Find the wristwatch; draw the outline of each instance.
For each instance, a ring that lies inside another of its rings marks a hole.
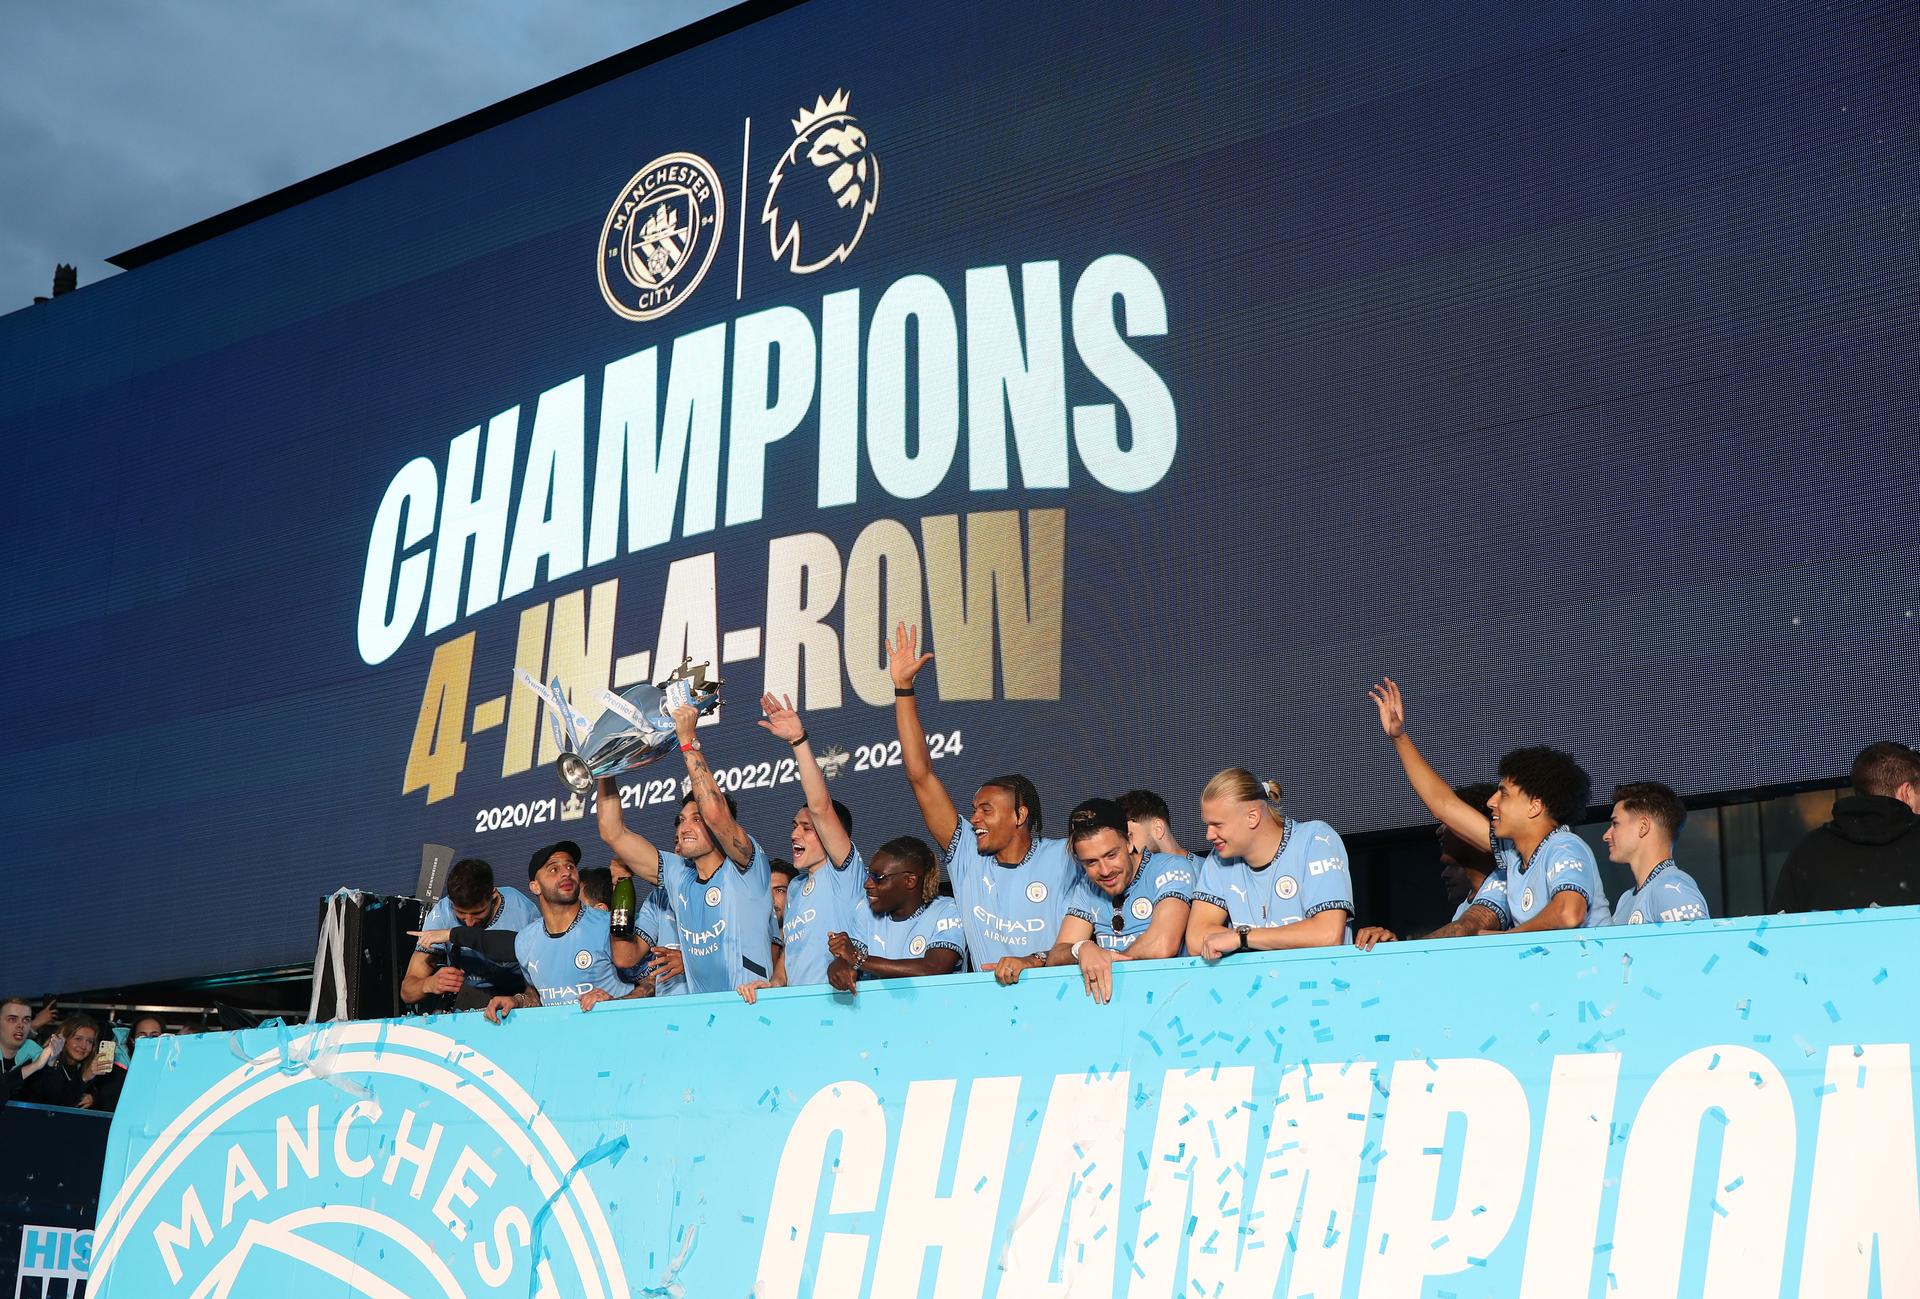
[[[1251,926],[1244,924],[1233,926],[1238,935],[1238,945],[1235,952],[1245,952],[1250,950],[1249,935]]]

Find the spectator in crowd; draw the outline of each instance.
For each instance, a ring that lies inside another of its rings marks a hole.
[[[0,1001],[0,1103],[14,1098],[26,1082],[49,1064],[57,1052],[42,1051],[29,1037],[30,1027],[35,1016],[30,1004],[22,998],[7,998]]]
[[[1628,783],[1615,788],[1613,809],[1604,840],[1612,862],[1630,867],[1635,885],[1616,901],[1612,916],[1613,925],[1709,919],[1707,901],[1694,880],[1674,863],[1674,844],[1685,818],[1685,808],[1676,793],[1664,784],[1649,781]]]
[[[528,864],[529,889],[539,909],[539,919],[517,933],[514,954],[529,986],[517,996],[497,995],[488,1002],[486,1017],[495,1022],[514,1007],[576,1003],[585,1011],[605,1000],[638,996],[636,960],[616,961],[608,914],[582,905],[578,874],[581,851],[575,842],[562,840],[535,851]]]
[[[1066,916],[1048,964],[1079,966],[1087,994],[1103,1005],[1112,999],[1112,965],[1118,961],[1168,958],[1182,953],[1198,864],[1187,854],[1141,851],[1128,836],[1132,819],[1120,802],[1097,798],[1081,803],[1068,817],[1068,841],[1083,873],[1069,891]]]
[[[1802,838],[1790,852],[1773,889],[1771,909],[1777,912],[1800,912],[1920,904],[1920,751],[1893,741],[1881,741],[1868,745],[1853,761],[1850,778],[1852,793],[1834,801],[1831,819]]]
[[[740,994],[751,1004],[758,989],[769,986],[801,986],[825,983],[833,957],[827,943],[829,933],[850,931],[857,911],[865,907],[862,891],[867,879],[866,863],[851,838],[852,813],[828,792],[827,780],[814,755],[804,723],[788,698],[784,701],[769,693],[760,701],[765,716],[759,725],[791,746],[807,804],[794,814],[791,843],[797,888],[788,894],[778,941],[785,947],[777,978],[748,981],[739,987]]]
[[[98,1054],[99,1027],[91,1017],[80,1011],[66,1016],[45,1049],[48,1059],[44,1066],[23,1082],[17,1098],[31,1103],[89,1109],[97,1105],[92,1085],[110,1071],[112,1062]]]
[[[1460,921],[1495,865],[1486,844],[1468,842],[1444,824],[1437,824],[1434,828],[1441,866],[1440,879],[1447,904],[1454,908],[1450,918],[1452,922]],[[1454,787],[1454,794],[1471,807],[1485,807],[1498,787],[1493,782],[1476,782]],[[1354,945],[1362,951],[1370,950],[1380,942],[1398,941],[1398,936],[1383,926],[1367,926],[1356,932]]]
[[[1185,940],[1188,952],[1211,961],[1239,952],[1330,946],[1346,942],[1353,903],[1347,856],[1341,837],[1324,820],[1298,822],[1284,815],[1280,784],[1256,779],[1249,770],[1235,767],[1218,772],[1201,793],[1201,812],[1213,851],[1199,867]]]
[[[1498,764],[1499,784],[1483,811],[1460,799],[1419,752],[1406,732],[1404,703],[1399,687],[1389,677],[1370,689],[1383,730],[1393,742],[1410,783],[1431,814],[1466,840],[1491,843],[1496,867],[1461,918],[1428,935],[1432,938],[1467,936],[1492,931],[1535,931],[1604,926],[1611,922],[1611,913],[1592,851],[1570,827],[1586,808],[1591,788],[1590,779],[1569,754],[1543,745],[1509,751]]]
[[[598,910],[610,912],[613,879],[611,867],[586,867],[579,871],[582,900],[584,904]]]
[[[1181,847],[1170,830],[1170,812],[1165,800],[1155,792],[1143,788],[1126,792],[1117,800],[1127,816],[1129,839],[1136,851],[1164,856],[1194,858],[1193,854]]]
[[[501,936],[500,950],[486,953],[492,960],[512,960],[511,936],[539,920],[539,913],[526,895],[514,889],[497,889],[491,864],[477,857],[457,860],[448,873],[446,893],[423,916],[421,933],[443,933],[437,945],[418,941],[402,981],[402,1000],[410,1005],[426,1001],[429,997],[452,998],[461,993],[469,977],[463,970],[445,960],[456,927],[491,932]],[[490,994],[492,989],[476,985],[475,991]],[[485,998],[469,998],[478,1008]]]
[[[126,1081],[133,1052],[133,1044],[144,1039],[162,1037],[165,1031],[162,1023],[156,1016],[144,1015],[135,1020],[131,1030],[128,1048],[116,1051],[112,1068],[94,1084],[95,1108],[103,1112],[111,1112],[115,1110]]]
[[[886,842],[876,854],[864,880],[866,904],[854,915],[852,932],[834,931],[826,939],[832,955],[826,981],[838,991],[855,992],[858,979],[883,979],[946,974],[964,968],[964,928],[954,901],[938,892],[938,873],[931,849],[917,837],[905,836]]]
[[[976,791],[968,821],[963,823],[945,786],[933,772],[929,747],[915,698],[915,680],[935,656],[918,652],[918,630],[901,623],[887,649],[895,693],[895,717],[905,773],[929,834],[943,848],[946,871],[966,929],[968,952],[975,970],[993,969],[1002,983],[1012,982],[1020,969],[1045,965],[1064,919],[1066,893],[1080,873],[1063,839],[1043,839],[1039,795],[1025,775],[1011,774],[988,779]]]
[[[691,787],[675,821],[675,852],[661,852],[652,842],[624,825],[617,786],[610,778],[600,780],[597,815],[601,837],[638,876],[665,887],[679,931],[681,964],[690,993],[716,992],[772,977],[771,913],[771,864],[763,848],[738,822],[734,799],[719,789],[695,731],[699,713],[685,705],[673,713]]]

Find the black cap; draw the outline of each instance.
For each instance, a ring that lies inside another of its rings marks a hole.
[[[577,868],[582,860],[582,853],[578,844],[569,840],[561,840],[540,849],[535,852],[529,862],[528,877],[530,881],[535,878],[542,867],[555,853],[564,852],[570,856]]]

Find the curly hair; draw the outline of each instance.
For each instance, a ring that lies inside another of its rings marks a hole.
[[[1511,781],[1523,794],[1539,800],[1556,823],[1569,826],[1579,820],[1590,802],[1591,781],[1586,771],[1566,752],[1545,745],[1517,748],[1503,756],[1496,771],[1501,779]]]

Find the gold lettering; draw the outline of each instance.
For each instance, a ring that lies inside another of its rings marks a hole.
[[[940,667],[935,679],[941,700],[993,699],[996,631],[1003,699],[1059,699],[1060,690],[1065,510],[1047,509],[1027,513],[1027,545],[1023,554],[1019,511],[979,512],[966,516],[966,546],[963,564],[958,515],[923,517],[922,529],[932,637]]]

